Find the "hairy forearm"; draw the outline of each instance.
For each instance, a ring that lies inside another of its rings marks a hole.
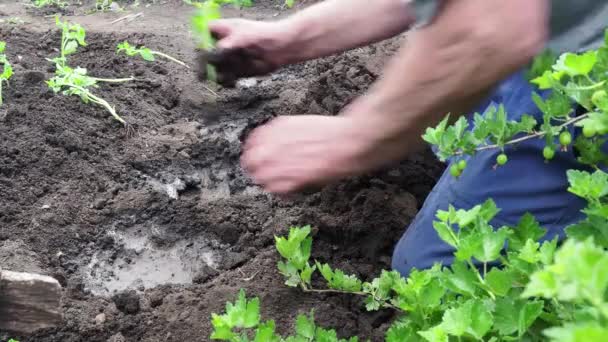
[[[432,24],[411,35],[410,40],[388,64],[382,77],[372,88],[369,93],[356,101],[346,112],[351,115],[367,115],[369,129],[374,129],[375,122],[385,130],[383,139],[403,139],[404,134],[408,136],[398,151],[392,151],[397,159],[421,144],[421,135],[426,127],[434,125],[448,113],[455,117],[471,111],[496,83],[525,65],[543,46],[547,28],[548,5],[546,0],[531,1],[527,0],[461,0],[445,2],[440,13]],[[387,115],[391,116],[392,126],[382,124]]]
[[[298,13],[279,22],[283,26],[283,30],[289,37],[286,41],[288,45],[285,49],[288,55],[286,63],[295,63],[307,60],[326,56],[389,38],[407,30],[415,20],[413,13],[406,0],[327,0],[310,7]]]

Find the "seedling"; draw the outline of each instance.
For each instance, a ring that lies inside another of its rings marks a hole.
[[[245,292],[241,290],[237,299],[234,303],[228,302],[224,314],[212,314],[212,320],[213,332],[209,339],[236,342],[252,341],[261,342],[277,342],[281,341],[290,342],[308,342],[312,341],[325,342],[357,342],[358,338],[340,339],[337,336],[336,331],[322,328],[315,323],[314,312],[312,312],[308,315],[301,314],[297,316],[295,326],[295,335],[284,338],[275,331],[275,322],[272,320],[262,322],[260,312],[260,301],[257,297],[250,299],[247,298]]]
[[[32,0],[32,5],[37,8],[41,8],[46,7],[55,6],[59,8],[63,8],[67,6],[68,4],[67,2],[60,0]]]
[[[62,22],[56,16],[56,25],[62,29],[61,47],[60,56],[49,60],[55,63],[56,70],[54,77],[47,81],[48,87],[56,93],[61,93],[64,95],[74,95],[79,96],[84,103],[93,103],[104,107],[112,116],[115,119],[126,126],[126,122],[117,113],[114,107],[105,100],[93,94],[89,88],[95,88],[99,82],[112,83],[120,83],[134,80],[134,77],[116,79],[99,78],[88,76],[86,68],[73,68],[68,65],[68,56],[74,54],[77,50],[79,46],[86,46],[86,31],[79,25],[66,22]]]
[[[215,0],[209,0],[202,3],[193,3],[199,8],[197,10],[192,18],[192,28],[196,35],[198,41],[197,46],[200,50],[207,51],[211,50],[215,48],[215,40],[209,29],[209,24],[210,22],[221,18],[221,4]],[[207,78],[214,82],[217,80],[217,76],[215,68],[211,65],[207,65]]]
[[[117,45],[117,53],[124,52],[128,56],[134,56],[139,55],[143,59],[147,61],[155,61],[155,56],[158,56],[167,59],[185,67],[190,68],[187,64],[171,56],[161,52],[152,50],[144,46],[136,47],[132,46],[129,42],[125,41]]]
[[[113,1],[114,0],[96,0],[95,9],[97,11],[107,11],[111,9],[112,9]]]
[[[11,17],[4,19],[0,19],[0,23],[6,23],[12,25],[21,25],[25,24],[25,22],[22,18],[18,17]]]
[[[3,68],[2,72],[0,75],[0,106],[2,106],[3,102],[2,90],[4,84],[7,83],[7,84],[13,73],[12,67],[7,58],[5,54],[6,43],[4,41],[0,41],[0,64]]]

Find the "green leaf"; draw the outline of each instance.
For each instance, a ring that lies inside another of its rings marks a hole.
[[[493,316],[488,307],[483,301],[476,299],[469,302],[471,306],[471,323],[467,329],[467,334],[481,341],[485,335],[489,332],[492,327],[493,323]]]
[[[519,258],[531,264],[536,264],[540,259],[540,253],[538,252],[539,246],[540,248],[540,243],[536,242],[531,241],[533,240],[528,240],[526,244],[524,246],[519,252]]]
[[[209,24],[210,22],[221,18],[221,6],[214,1],[206,1],[201,4],[199,8],[192,18],[192,26],[193,30],[197,36],[199,47],[206,50],[212,49],[215,45],[215,41],[209,29]]]
[[[501,335],[508,336],[517,333],[518,337],[522,337],[528,329],[538,318],[542,312],[543,306],[543,301],[530,301],[522,299],[515,299],[508,297],[496,299],[494,315],[494,327],[498,330]]]
[[[139,53],[144,60],[149,61],[155,61],[155,57],[151,50],[147,48],[141,48],[139,51]]]
[[[418,335],[415,327],[413,327],[411,323],[405,322],[398,322],[393,323],[386,333],[385,338],[385,342],[400,342],[409,341],[414,342],[420,340],[420,335]]]
[[[595,303],[600,298],[604,298],[608,285],[608,272],[605,272],[605,266],[608,262],[608,252],[604,249],[595,245],[591,239],[582,242],[571,240],[566,241],[555,255],[554,263],[533,274],[522,296],[527,297],[538,296],[548,298],[556,298],[563,301],[579,302],[584,301]]]
[[[288,262],[279,261],[277,265],[280,272],[286,279],[285,284],[291,287],[295,287],[299,286],[302,280],[297,268],[292,264]]]
[[[350,292],[360,292],[362,288],[362,283],[356,276],[352,275],[347,275],[342,271],[338,269],[334,270],[327,264],[321,264],[317,262],[316,265],[319,270],[328,283],[329,287],[333,289],[345,291]]]
[[[471,306],[466,304],[459,307],[446,310],[443,316],[441,326],[446,333],[453,336],[459,337],[463,336],[471,324],[472,317]]]
[[[64,54],[68,55],[73,53],[77,50],[78,46],[78,43],[75,41],[68,41],[66,45],[64,50]]]
[[[550,71],[557,58],[557,57],[551,50],[546,50],[534,58],[531,65],[526,73],[526,79],[530,80],[543,75],[546,71]]]
[[[275,321],[268,321],[268,322],[262,323],[257,329],[255,337],[253,342],[280,342],[281,338],[275,334]]]
[[[558,237],[555,237],[553,240],[544,242],[540,248],[539,253],[540,251],[540,261],[545,265],[547,265],[553,262],[554,257],[558,244]]]
[[[300,276],[302,281],[306,284],[310,284],[312,275],[315,271],[316,270],[316,266],[314,264],[311,268],[311,266],[307,264],[303,270],[301,272]]]
[[[315,331],[316,329],[314,321],[314,316],[311,312],[310,319],[305,315],[298,315],[296,322],[296,333],[300,336],[312,340],[315,336]]]
[[[506,296],[512,288],[514,280],[514,276],[511,271],[506,270],[502,270],[498,268],[493,268],[486,274],[485,281],[488,286],[493,293],[499,296]]]
[[[449,341],[449,337],[447,333],[443,328],[442,326],[436,326],[434,327],[424,331],[420,331],[418,332],[426,341],[431,342],[447,342]]]
[[[563,71],[568,75],[572,77],[577,76],[587,76],[591,71],[597,62],[597,51],[589,51],[583,54],[565,53],[560,56],[553,68],[556,71]]]
[[[531,240],[535,242],[542,238],[546,234],[546,230],[540,227],[540,225],[536,219],[530,213],[526,213],[520,220],[517,226],[513,229],[513,233],[508,240],[509,250],[519,250],[524,247],[528,240]]]
[[[290,228],[288,238],[280,237],[275,237],[276,247],[281,256],[290,262],[299,270],[303,270],[306,266],[310,258],[312,243],[312,239],[310,236],[311,228],[309,225],[301,228],[295,227]]]
[[[443,241],[447,243],[453,247],[457,247],[459,243],[459,241],[451,227],[447,224],[443,222],[438,222],[436,221],[432,223],[435,230]]]
[[[481,300],[473,299],[466,302],[458,307],[447,310],[443,316],[441,326],[448,334],[456,337],[471,336],[478,340],[480,340],[491,330],[493,317],[489,309]]]
[[[567,174],[570,185],[568,191],[589,201],[596,201],[608,194],[608,174],[600,170],[597,171],[592,174],[584,171],[573,170],[569,170]]]
[[[546,100],[536,93],[533,93],[532,96],[533,100],[537,106],[546,117],[551,118],[562,118],[568,116],[572,111],[572,105],[570,99],[565,95],[560,92],[552,92]]]
[[[568,324],[562,327],[553,327],[544,331],[544,334],[554,342],[605,342],[608,335],[608,327],[604,327],[596,323],[583,323],[579,324]]]
[[[447,268],[444,270],[443,277],[447,287],[453,291],[460,294],[472,296],[476,293],[478,281],[475,271],[471,270],[465,263],[456,261],[451,267],[451,269]]]
[[[500,257],[501,251],[505,245],[506,240],[510,233],[510,230],[506,228],[502,228],[496,231],[494,231],[489,227],[481,232],[479,245],[473,255],[476,259],[482,262],[487,263],[497,260]]]
[[[576,138],[574,146],[579,155],[577,159],[580,162],[584,164],[596,166],[604,166],[608,165],[608,155],[603,152],[601,147],[606,143],[607,139],[601,139],[596,137],[591,139],[586,138],[582,135],[580,135]],[[593,123],[589,123],[593,126],[596,125]]]

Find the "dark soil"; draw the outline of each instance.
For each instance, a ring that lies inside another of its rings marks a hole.
[[[70,64],[87,68],[90,74],[104,78],[136,76],[140,81],[116,85],[102,85],[94,92],[116,106],[118,113],[137,129],[132,137],[100,107],[84,104],[78,98],[53,94],[44,83],[54,72],[45,58],[56,56],[60,35],[52,26],[52,18],[28,17],[29,25],[0,27],[0,39],[7,41],[7,52],[16,72],[4,94],[5,104],[0,109],[0,261],[5,269],[41,272],[56,277],[64,288],[64,325],[28,336],[16,336],[22,341],[104,341],[207,341],[210,333],[210,314],[223,311],[225,301],[234,299],[240,287],[262,300],[264,318],[275,319],[281,333],[290,330],[296,315],[314,310],[322,325],[335,327],[341,335],[357,335],[379,341],[392,316],[392,312],[365,313],[359,299],[346,296],[305,294],[286,287],[276,269],[277,255],[274,249],[274,235],[285,233],[290,225],[310,224],[315,228],[314,257],[368,280],[390,265],[391,250],[417,211],[442,169],[430,153],[417,155],[391,169],[342,182],[318,192],[287,200],[275,199],[251,183],[239,166],[242,139],[251,129],[277,115],[310,113],[335,114],[376,79],[383,58],[393,50],[394,42],[353,51],[346,54],[287,68],[273,75],[230,90],[218,89],[219,99],[197,82],[195,72],[164,61],[150,62],[114,55],[115,45],[124,39],[166,52],[193,64],[195,53],[186,30],[187,20],[175,25],[167,17],[186,18],[189,9],[180,3],[151,6],[142,21],[108,26],[107,22],[125,14],[73,17],[88,28],[88,46],[72,57]],[[271,18],[277,10],[268,5],[252,10],[251,18]],[[1,9],[6,15],[24,14],[17,3]],[[0,341],[10,334],[0,332]]]

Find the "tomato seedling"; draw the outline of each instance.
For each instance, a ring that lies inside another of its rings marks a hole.
[[[4,41],[0,41],[0,65],[2,65],[2,72],[0,75],[0,107],[3,103],[3,97],[2,93],[4,83],[8,84],[10,78],[12,77],[13,71],[12,67],[5,54],[6,44]]]
[[[63,8],[67,6],[68,4],[67,2],[60,0],[32,0],[32,5],[37,8],[49,7],[50,6],[55,6],[59,8]]]
[[[126,122],[117,113],[114,107],[105,100],[92,93],[89,88],[97,87],[99,82],[112,83],[120,83],[134,80],[134,77],[116,79],[98,78],[89,76],[86,69],[78,67],[73,68],[68,65],[68,56],[75,53],[79,46],[86,46],[86,31],[82,26],[66,22],[62,22],[56,16],[56,24],[62,31],[60,56],[49,60],[55,63],[55,76],[46,82],[50,89],[56,93],[61,93],[68,96],[72,95],[79,96],[84,103],[93,103],[104,107],[111,115],[116,120],[126,126]]]
[[[155,61],[155,56],[158,56],[167,59],[185,67],[190,68],[187,64],[171,56],[161,52],[152,50],[144,46],[136,47],[132,45],[129,42],[125,41],[117,45],[117,53],[124,52],[128,56],[134,56],[139,55],[143,59],[147,61]]]

